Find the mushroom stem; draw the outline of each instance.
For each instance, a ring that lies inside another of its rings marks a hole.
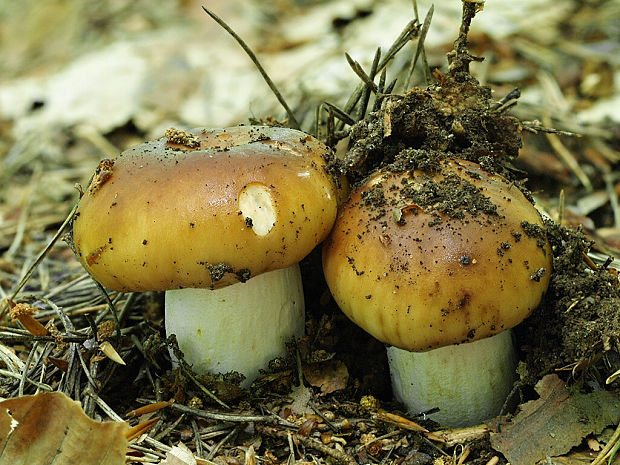
[[[506,330],[494,336],[469,343],[442,347],[428,352],[410,352],[393,347],[387,349],[394,394],[397,399],[405,404],[409,410],[417,413],[439,408],[439,412],[428,415],[431,419],[445,426],[458,427],[475,425],[498,415],[513,386],[517,359],[510,330]]]
[[[293,338],[303,336],[305,323],[303,291],[299,266],[295,264],[290,267],[260,274],[243,283],[234,284],[218,289],[187,289],[166,291],[165,314],[166,331],[168,335],[175,334],[180,348],[184,355],[185,361],[192,365],[195,373],[224,373],[235,370],[247,377],[241,386],[248,387],[257,376],[260,368],[265,368],[269,361],[286,353],[285,343]]]

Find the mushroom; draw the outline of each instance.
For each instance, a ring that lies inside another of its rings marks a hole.
[[[292,129],[256,126],[219,129],[168,130],[165,139],[145,143],[124,152],[115,159],[102,161],[80,202],[73,222],[73,239],[76,252],[87,271],[104,286],[117,291],[166,291],[165,318],[167,334],[175,334],[186,359],[198,373],[237,371],[246,376],[246,387],[268,361],[284,353],[286,340],[304,335],[304,311],[302,286],[297,263],[325,238],[333,224],[337,210],[336,187],[324,169],[330,150],[307,134]]]
[[[509,329],[518,324],[538,306],[548,285],[552,262],[552,256],[539,213],[518,188],[501,177],[484,171],[479,165],[465,160],[445,159],[434,173],[412,170],[400,172],[378,171],[355,190],[339,212],[334,228],[323,248],[323,264],[326,280],[336,302],[350,319],[376,338],[387,344],[394,396],[417,413],[439,408],[430,418],[448,426],[472,425],[497,415],[512,388],[517,358]]]

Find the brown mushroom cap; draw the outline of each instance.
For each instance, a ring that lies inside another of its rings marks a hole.
[[[100,282],[111,289],[122,291],[166,290],[190,287],[200,288],[221,287],[264,272],[287,267],[301,260],[328,234],[336,215],[337,193],[333,182],[323,169],[330,150],[311,136],[296,130],[256,126],[219,129],[198,129],[187,133],[180,131],[167,133],[168,138],[142,144],[124,152],[114,160],[103,160],[80,202],[73,224],[73,239],[77,253],[87,270]]]
[[[397,173],[379,172],[354,191],[339,213],[333,231],[324,245],[323,262],[326,280],[338,305],[352,321],[383,342],[410,351],[424,351],[448,345],[485,338],[517,325],[537,307],[548,285],[552,264],[552,253],[543,230],[540,215],[519,189],[499,176],[488,174],[479,165],[463,160],[449,160],[441,163],[439,172],[432,174],[418,171]]]

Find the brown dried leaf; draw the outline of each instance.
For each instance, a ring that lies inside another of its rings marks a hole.
[[[347,366],[342,361],[336,360],[328,360],[323,362],[308,364],[303,367],[303,372],[306,379],[312,386],[321,388],[321,394],[328,394],[345,388],[349,377]]]
[[[79,403],[58,392],[52,392],[0,401],[0,465],[45,465],[49,464],[60,465],[68,465],[78,463],[82,465],[124,465],[128,442],[123,434],[127,427],[126,423],[114,422],[97,422],[87,417]]]
[[[316,418],[308,418],[303,422],[298,431],[298,435],[305,437],[309,437],[312,432],[312,430],[317,426],[318,422]]]
[[[196,458],[187,446],[180,442],[178,445],[172,447],[172,449],[166,453],[166,457],[163,461],[159,462],[159,465],[197,465]]]
[[[60,370],[65,373],[67,373],[69,364],[67,360],[63,359],[56,358],[48,355],[47,360],[50,362]]]
[[[529,465],[550,456],[558,456],[566,453],[573,447],[581,443],[582,439],[589,434],[598,433],[608,425],[617,423],[620,417],[620,396],[614,392],[602,391],[585,394],[570,391],[557,375],[547,375],[535,387],[541,398],[522,404],[521,410],[509,424],[502,427],[501,433],[491,434],[491,446],[502,454],[514,465]]]

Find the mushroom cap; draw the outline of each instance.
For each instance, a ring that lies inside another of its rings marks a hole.
[[[444,160],[436,173],[379,171],[353,192],[346,204],[341,207],[333,230],[323,247],[323,264],[326,280],[334,298],[342,310],[352,321],[383,342],[408,351],[425,351],[444,346],[485,338],[517,325],[537,307],[548,285],[552,264],[552,256],[539,213],[518,188],[499,176],[490,174],[474,163],[462,160]]]
[[[215,288],[246,280],[261,273],[287,267],[299,261],[326,237],[334,222],[337,208],[336,186],[324,168],[331,151],[311,136],[296,130],[258,126],[246,126],[220,129],[196,129],[189,132],[168,130],[166,138],[142,144],[124,152],[115,159],[102,161],[79,203],[73,223],[73,239],[77,255],[94,278],[109,288],[121,291],[165,290],[183,288]]]

